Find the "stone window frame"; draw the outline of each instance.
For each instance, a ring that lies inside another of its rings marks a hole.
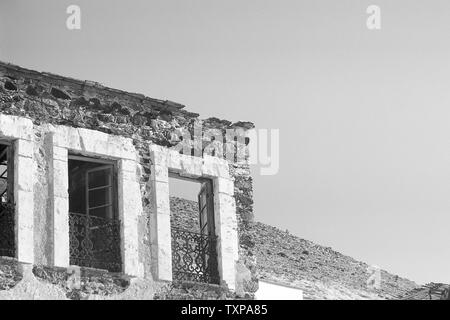
[[[120,223],[122,266],[122,273],[132,276],[143,276],[143,266],[139,263],[138,246],[138,220],[142,212],[142,204],[140,186],[137,176],[138,163],[136,150],[131,139],[94,130],[82,128],[76,128],[64,126],[52,126],[50,129],[52,145],[50,172],[51,186],[50,194],[52,199],[53,245],[52,261],[54,266],[63,267],[70,267],[69,222],[69,199],[68,188],[69,180],[68,167],[69,153],[76,153],[88,157],[101,158],[116,161],[118,170],[117,176],[118,216]]]
[[[235,265],[239,257],[236,207],[234,195],[234,181],[230,175],[228,161],[204,154],[204,158],[180,154],[178,151],[150,143],[151,170],[150,185],[152,197],[150,215],[150,237],[152,256],[152,272],[157,280],[172,281],[172,258],[171,235],[169,180],[169,171],[184,177],[196,179],[201,178],[207,178],[213,180],[215,229],[218,239],[217,244],[218,266],[221,283],[225,283],[231,291],[236,289]]]
[[[33,122],[27,118],[16,116],[0,114],[0,138],[13,143],[14,153],[14,188],[15,214],[15,256],[18,261],[26,263],[34,263],[34,195],[33,191],[34,183],[34,139]]]

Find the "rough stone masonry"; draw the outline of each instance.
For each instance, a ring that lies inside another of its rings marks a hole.
[[[215,118],[199,119],[199,115],[184,110],[184,105],[105,87],[95,82],[77,80],[52,74],[29,70],[10,64],[0,63],[0,140],[7,140],[14,144],[15,257],[0,257],[0,299],[216,299],[251,298],[258,287],[252,230],[253,222],[252,180],[247,159],[224,160],[220,155],[198,157],[191,155],[174,153],[170,148],[180,142],[179,131],[193,135],[196,124],[224,135],[227,129],[250,130],[254,124],[247,122],[233,123]],[[71,150],[84,155],[115,159],[118,164],[118,204],[121,222],[121,236],[122,272],[116,272],[73,266],[69,264],[68,181],[68,154]],[[214,180],[215,214],[219,240],[218,255],[221,282],[217,285],[183,281],[172,281],[170,249],[170,216],[167,170],[174,170],[185,176],[210,178]],[[238,147],[242,140],[234,139],[223,142],[229,147]],[[212,140],[205,136],[200,147],[205,147]],[[243,148],[249,142],[245,139]]]

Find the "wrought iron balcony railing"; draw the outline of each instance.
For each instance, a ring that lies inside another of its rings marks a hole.
[[[193,232],[177,228],[172,227],[171,233],[172,237],[172,266],[173,280],[190,281],[217,284],[220,282],[218,271],[216,246],[217,242],[217,237]]]
[[[121,272],[121,266],[120,233],[120,220],[107,219],[76,213],[69,213],[70,235],[70,264],[75,265],[100,269],[105,269],[111,272]]]
[[[0,256],[4,256],[13,257],[15,256],[15,219],[14,215],[15,211],[14,205],[10,204],[6,204],[0,203]]]

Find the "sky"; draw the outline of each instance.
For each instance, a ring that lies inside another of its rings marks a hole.
[[[258,167],[253,168],[256,219],[333,249],[417,282],[450,282],[450,89],[449,0],[420,1],[416,0],[291,0],[177,0],[151,1],[83,0],[0,0],[0,59],[29,68],[102,83],[112,87],[186,104],[187,110],[199,113],[202,118],[213,116],[234,121],[245,120],[254,122],[259,129],[280,129],[280,166],[277,175],[261,176]],[[81,7],[81,30],[68,30],[66,9],[71,3]],[[370,4],[381,7],[381,30],[368,30],[366,9]]]

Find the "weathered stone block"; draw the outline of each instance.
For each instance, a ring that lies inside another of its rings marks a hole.
[[[213,180],[214,184],[214,189],[217,190],[218,193],[223,193],[229,195],[234,195],[234,181],[231,179],[220,177],[217,178]]]
[[[53,201],[53,257],[52,261],[54,266],[63,267],[69,266],[69,255],[70,251],[69,238],[69,203],[67,197],[58,197],[54,196]]]
[[[153,200],[154,213],[163,214],[169,215],[170,213],[169,186],[168,182],[154,181],[152,186],[153,188]]]
[[[33,263],[34,261],[34,232],[33,228],[34,224],[33,205],[34,205],[33,197],[33,193],[31,192],[20,190],[15,190],[16,212],[17,234],[16,236],[17,242],[16,246],[17,250],[17,257],[20,262]]]
[[[151,168],[151,180],[161,182],[168,183],[169,179],[168,176],[169,170],[167,166],[156,165],[152,165]]]
[[[202,172],[203,176],[212,178],[217,177],[229,178],[230,177],[229,172],[228,162],[225,160],[215,157],[205,155],[204,158],[202,168]]]
[[[171,234],[170,215],[166,214],[150,214],[151,238],[152,256],[154,275],[157,279],[161,280],[172,281],[172,263]]]
[[[0,114],[0,137],[20,139],[31,141],[33,141],[33,122],[29,119],[17,116],[7,115]]]
[[[53,160],[53,167],[51,171],[53,172],[53,191],[55,197],[68,198],[68,186],[69,182],[68,163],[67,161],[57,160]]]
[[[158,145],[152,144],[149,145],[149,146],[151,158],[154,165],[165,166],[167,166],[168,160],[168,150]]]
[[[136,177],[136,171],[137,165],[136,161],[123,159],[124,160],[119,161],[120,170],[129,172],[135,175],[133,176]]]
[[[181,160],[181,170],[179,173],[181,176],[194,178],[198,178],[202,176],[202,170],[203,160],[202,158],[190,156],[182,155]]]
[[[168,154],[167,161],[167,165],[170,169],[170,170],[174,172],[178,172],[182,171],[183,167],[182,166],[182,157],[184,156],[177,152],[171,152]]]
[[[33,192],[34,178],[34,163],[32,158],[17,156],[15,160],[14,166],[16,174],[14,176],[15,183],[18,190],[29,192]]]
[[[18,139],[15,144],[16,152],[17,156],[29,158],[32,158],[34,153],[34,145],[33,141]]]
[[[67,161],[68,159],[68,150],[65,148],[59,147],[55,145],[52,148],[52,156],[54,160]]]

